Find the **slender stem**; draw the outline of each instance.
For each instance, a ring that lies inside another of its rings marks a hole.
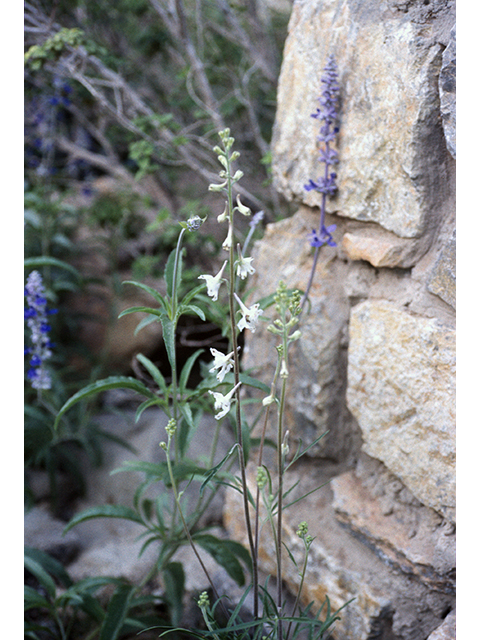
[[[174,325],[174,333],[175,335],[177,322],[178,299],[177,276],[180,257],[182,240],[185,233],[185,228],[182,228],[178,238],[175,255],[172,285],[172,297],[171,320]],[[174,420],[178,420],[178,407],[177,386],[178,384],[177,375],[176,351],[174,348],[174,360],[171,364],[172,382],[173,415]],[[175,459],[178,459],[178,438],[175,432]]]
[[[166,450],[167,466],[176,505],[183,525],[184,531],[190,545],[202,568],[211,586],[215,598],[218,602],[219,598],[217,591],[209,573],[197,549],[190,532],[181,507],[177,487],[172,468],[170,456],[171,437],[169,433]],[[228,620],[228,614],[222,600],[220,602],[222,607]]]
[[[305,552],[304,560],[301,574],[301,578],[300,583],[297,594],[292,611],[291,615],[292,619],[295,615],[297,609],[300,602],[301,595],[303,588],[307,566],[308,558],[309,547],[307,545]],[[289,640],[288,639],[293,621],[290,621],[288,626],[286,635],[285,640]]]
[[[278,501],[277,524],[277,607],[279,616],[281,616],[283,601],[282,576],[282,528],[283,524],[282,520],[283,500],[283,461],[284,457],[282,449],[283,439],[283,422],[286,398],[286,394],[287,378],[283,378],[282,383],[278,424],[277,448],[278,480]],[[283,630],[282,625],[280,622],[278,633],[278,640],[282,640],[283,636]],[[283,357],[286,357],[286,348],[285,348]]]
[[[237,389],[235,393],[236,401],[236,411],[237,439],[239,447],[239,461],[246,529],[252,561],[252,579],[254,607],[254,618],[258,618],[258,566],[249,508],[248,492],[242,430],[239,384],[240,363],[238,353],[237,328],[235,320],[235,301],[234,297],[235,287],[234,256],[233,217],[234,217],[231,173],[230,160],[227,153],[228,197],[228,206],[229,224],[232,230],[232,237],[229,249],[229,309],[231,328],[234,363],[234,379]]]

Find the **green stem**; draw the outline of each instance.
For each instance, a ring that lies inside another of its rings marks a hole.
[[[299,605],[307,568],[309,547],[307,545],[305,552],[304,561],[301,574],[301,579],[297,594],[292,611],[291,616],[293,618]],[[289,640],[288,639],[293,621],[290,621],[285,638],[285,640]]]
[[[197,549],[190,532],[181,507],[178,491],[174,476],[170,458],[171,436],[172,435],[168,434],[168,440],[166,450],[167,466],[175,501],[182,523],[186,537],[210,584],[216,601],[220,600],[221,605],[228,620],[228,614],[223,603],[219,598],[217,591],[209,573]]]
[[[277,444],[278,486],[278,501],[277,524],[277,606],[279,617],[281,616],[283,603],[282,574],[282,533],[283,487],[284,465],[283,463],[284,457],[282,449],[283,439],[283,425],[286,397],[287,378],[282,378],[282,383],[278,421]],[[280,621],[278,633],[278,640],[282,640],[283,636],[283,629]],[[283,356],[286,361],[286,349],[285,347]]]
[[[236,399],[236,411],[237,439],[239,447],[239,460],[242,488],[243,502],[246,528],[252,563],[252,579],[254,610],[254,618],[258,619],[258,566],[256,549],[252,529],[249,507],[248,492],[242,430],[241,415],[240,392],[238,387],[235,393]],[[238,352],[237,329],[235,321],[235,312],[234,293],[235,285],[234,262],[234,243],[233,238],[229,250],[229,308],[232,338],[232,345],[234,357],[234,375],[235,385],[240,384],[239,376],[240,366]],[[229,179],[228,194],[229,224],[233,227],[233,211],[231,182]],[[230,175],[230,167],[228,164],[228,175]]]

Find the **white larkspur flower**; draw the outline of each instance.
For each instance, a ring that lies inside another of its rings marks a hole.
[[[227,251],[231,249],[233,237],[233,229],[231,224],[229,221],[229,226],[227,236],[222,245],[222,248]]]
[[[245,279],[249,274],[254,274],[255,270],[252,265],[253,257],[244,258],[239,245],[238,248],[239,259],[235,262],[237,269],[236,273],[241,279]]]
[[[237,388],[241,385],[241,382],[237,383],[228,394],[224,395],[218,392],[214,392],[209,389],[209,393],[214,396],[215,405],[214,406],[215,410],[220,410],[218,414],[215,415],[215,419],[219,420],[225,416],[228,412],[232,401],[232,397]]]
[[[226,355],[222,353],[214,348],[210,348],[211,353],[214,358],[214,362],[213,367],[208,371],[212,373],[219,369],[216,377],[218,381],[222,382],[225,376],[228,371],[233,368],[234,364],[234,358],[233,360],[234,351]]]
[[[242,204],[239,195],[237,195],[236,200],[237,204],[236,209],[242,214],[246,216],[250,216],[251,212],[250,208]]]
[[[263,314],[263,311],[258,303],[249,308],[247,308],[235,292],[234,295],[241,308],[242,316],[240,320],[237,324],[238,329],[241,331],[246,328],[250,329],[251,332],[254,333],[256,328],[256,324],[258,320],[259,316]]]
[[[203,279],[206,281],[207,289],[207,294],[211,297],[213,301],[217,301],[219,288],[223,279],[223,272],[228,261],[225,261],[222,267],[216,276],[212,276],[207,274],[198,276],[198,279]]]
[[[223,213],[217,216],[217,221],[220,223],[226,221],[228,218],[228,205],[226,201],[225,206]]]

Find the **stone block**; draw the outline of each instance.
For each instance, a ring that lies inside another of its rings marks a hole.
[[[342,247],[350,260],[365,260],[375,267],[393,267],[408,268],[415,264],[419,256],[418,245],[410,240],[401,238],[390,232],[384,230],[376,224],[375,228],[371,226],[345,233],[342,240]]]
[[[456,611],[451,611],[448,615],[443,623],[429,635],[427,640],[456,640]]]
[[[453,596],[431,590],[417,578],[392,569],[367,546],[353,536],[339,524],[332,506],[333,494],[328,484],[285,510],[283,517],[283,541],[300,566],[303,558],[303,544],[296,534],[300,521],[307,521],[310,534],[315,538],[311,546],[302,595],[302,606],[314,602],[313,611],[318,611],[328,595],[333,611],[351,601],[340,613],[341,619],[334,624],[333,637],[345,640],[369,640],[376,637],[391,638],[398,640],[415,640],[425,637],[442,622],[441,613],[453,603]],[[293,501],[329,479],[318,463],[309,462],[305,468],[287,473],[287,488],[300,479],[301,483],[289,496]],[[236,490],[227,490],[224,512],[224,524],[232,537],[246,544],[246,537],[241,496]],[[259,563],[262,570],[275,576],[276,567],[274,546],[268,521],[262,528],[259,545]],[[295,596],[299,585],[299,567],[295,566],[285,551],[283,558],[283,577],[285,585]],[[253,468],[250,477],[250,490],[253,491]]]
[[[435,40],[433,27],[428,30],[408,13],[396,11],[377,1],[313,0],[294,4],[292,11],[279,81],[277,114],[272,139],[274,185],[287,197],[317,207],[321,201],[321,194],[304,191],[304,185],[311,178],[316,179],[323,166],[317,160],[318,121],[309,116],[315,111],[321,88],[322,69],[330,53],[334,54],[338,63],[340,91],[340,130],[338,145],[340,163],[337,169],[338,195],[330,207],[341,216],[378,224],[402,238],[411,238],[416,252],[423,253],[429,246],[429,230],[439,214],[433,203],[438,202],[447,186],[445,143],[439,113],[438,78],[442,60],[442,47]]]
[[[451,31],[449,42],[442,56],[442,65],[439,76],[439,84],[440,106],[443,126],[447,148],[454,159],[456,156],[456,26]]]
[[[456,232],[454,232],[441,251],[435,263],[428,281],[427,287],[430,292],[437,295],[454,308],[456,307]]]
[[[343,286],[346,276],[346,263],[334,259],[336,250],[328,247],[321,251],[310,295],[311,307],[304,312],[301,322],[302,337],[290,347],[287,407],[287,426],[293,440],[300,438],[307,444],[328,430],[328,434],[315,449],[316,454],[336,458],[345,454],[351,443],[351,425],[341,417],[348,413],[345,406],[344,385],[346,364],[344,343],[349,313],[349,305]],[[293,217],[267,226],[263,239],[256,243],[253,255],[256,272],[250,283],[257,300],[274,293],[281,279],[289,288],[305,290],[313,263],[312,250],[308,242],[308,234],[318,223],[318,213],[303,206]],[[247,334],[242,365],[270,386],[275,370],[277,358],[276,346],[278,339],[266,330],[266,323],[261,323],[254,335]],[[265,315],[273,318],[274,307],[269,307]]]
[[[406,485],[419,500],[453,522],[455,515],[455,333],[451,328],[433,319],[415,316],[389,302],[379,300],[360,303],[351,312],[349,332],[347,402],[361,429],[363,438],[363,450],[369,455],[379,460]]]
[[[430,589],[451,595],[455,594],[455,543],[454,528],[434,511],[420,504],[396,477],[391,474],[379,463],[372,468],[376,461],[370,460],[368,464],[363,463],[360,469],[352,470],[335,477],[331,483],[334,497],[333,504],[337,519],[358,539],[363,541],[381,560],[394,569],[417,579]]]

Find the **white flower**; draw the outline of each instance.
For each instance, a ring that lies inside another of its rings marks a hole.
[[[250,216],[251,212],[250,208],[246,206],[241,203],[239,195],[237,195],[236,199],[237,205],[236,209],[242,214],[246,216]]]
[[[198,276],[198,279],[203,279],[206,281],[207,289],[207,294],[211,297],[213,301],[217,301],[219,288],[223,279],[222,277],[227,261],[225,261],[222,267],[216,276],[212,276],[207,274]]]
[[[228,218],[228,205],[226,201],[225,206],[225,208],[223,212],[223,213],[218,216],[217,217],[217,221],[220,223],[226,221]]]
[[[233,368],[234,364],[233,356],[234,352],[225,355],[219,351],[213,348],[210,348],[211,353],[214,358],[214,362],[213,367],[208,371],[212,373],[217,369],[219,370],[216,376],[218,381],[222,382],[226,374],[229,370]]]
[[[255,270],[252,265],[253,257],[244,258],[241,252],[240,247],[238,247],[239,258],[236,262],[237,270],[236,274],[242,279],[246,278],[248,274],[254,274]]]
[[[241,308],[242,316],[240,320],[237,324],[239,330],[241,331],[246,328],[247,328],[254,333],[256,328],[256,324],[258,320],[259,316],[263,314],[263,311],[258,303],[254,304],[251,308],[246,307],[235,292],[234,295]]]
[[[229,220],[229,226],[227,236],[222,245],[223,249],[229,251],[232,245],[233,233],[233,231],[232,226]]]
[[[220,410],[220,412],[215,415],[215,419],[219,420],[225,416],[229,412],[230,408],[232,397],[237,388],[240,386],[241,382],[234,386],[230,392],[226,395],[216,392],[209,390],[209,393],[214,396],[215,405],[214,406],[215,410]]]

